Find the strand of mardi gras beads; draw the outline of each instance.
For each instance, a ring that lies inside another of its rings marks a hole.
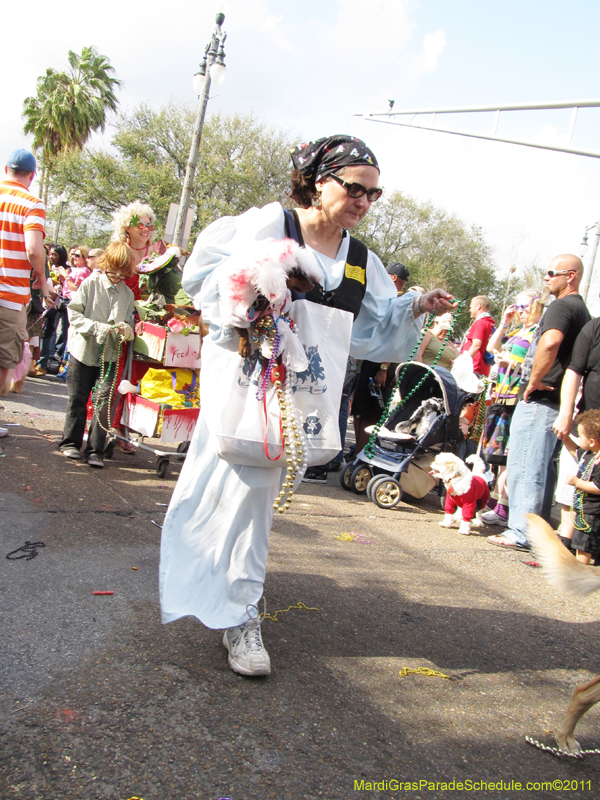
[[[583,500],[584,490],[579,489],[575,489],[571,511],[571,515],[575,529],[585,532],[592,530],[584,518],[583,507]],[[589,462],[586,466],[580,479],[585,481],[589,481],[594,465],[594,458],[591,456]],[[585,457],[585,453],[579,461],[577,473],[581,467],[582,462]]]
[[[279,513],[284,513],[290,506],[294,491],[294,485],[298,472],[304,473],[307,462],[306,447],[300,432],[301,424],[291,398],[291,390],[287,376],[287,370],[281,365],[277,370],[285,370],[284,382],[277,378],[274,383],[279,404],[282,423],[282,436],[287,465],[285,479],[282,484],[278,496],[273,504],[273,508]]]
[[[100,426],[105,432],[110,434],[109,428],[105,427],[100,418],[100,412],[101,410],[99,401],[100,393],[100,387],[109,376],[112,364],[114,364],[114,374],[112,384],[108,395],[107,408],[108,423],[110,427],[111,417],[111,407],[113,394],[115,390],[119,359],[121,354],[122,338],[118,332],[118,326],[111,326],[117,336],[116,359],[114,362],[108,360],[108,372],[106,367],[107,357],[107,345],[112,338],[109,334],[105,340],[100,359],[100,371],[98,380],[94,390],[92,405],[93,411]]]
[[[479,442],[482,434],[485,421],[486,406],[485,404],[488,382],[485,377],[480,377],[484,384],[484,388],[478,401],[477,402],[477,407],[471,428],[472,428],[468,438],[473,440]]]
[[[298,473],[304,473],[307,463],[307,454],[306,445],[301,432],[301,420],[292,400],[292,391],[288,379],[289,370],[282,364],[275,366],[279,352],[281,339],[274,316],[270,315],[252,323],[250,330],[253,341],[259,346],[265,338],[270,349],[270,353],[261,384],[256,394],[257,400],[264,401],[270,380],[274,383],[280,411],[283,452],[286,456],[286,473],[277,498],[272,507],[279,513],[284,513],[290,506]]]
[[[434,314],[429,314],[428,318],[422,330],[416,345],[400,373],[379,421],[375,426],[367,444],[365,447],[365,452],[370,458],[374,457],[374,443],[380,431],[390,414],[390,410],[394,395],[400,384],[408,367],[408,363],[414,358],[426,333],[431,327],[435,319]],[[434,361],[431,366],[432,369],[436,366],[449,339],[452,335],[457,318],[465,302],[459,300],[458,305],[453,315],[452,325],[450,329],[443,340],[442,345]],[[413,389],[394,407],[394,412],[403,407],[406,403],[417,391],[428,377],[429,373],[427,370],[423,377]]]
[[[261,340],[266,339],[271,349],[270,355],[267,366],[265,370],[261,384],[256,394],[257,400],[261,401],[264,399],[269,381],[279,353],[280,341],[280,336],[273,315],[268,315],[252,322],[250,328],[251,338],[257,346],[260,353]]]

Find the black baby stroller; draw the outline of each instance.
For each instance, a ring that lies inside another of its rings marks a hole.
[[[409,362],[398,367],[398,374],[402,374],[399,387],[400,397],[408,398],[406,403],[392,411],[377,435],[371,455],[364,448],[339,476],[342,487],[360,493],[364,493],[381,508],[389,509],[395,507],[405,493],[416,499],[421,499],[439,484],[429,473],[431,463],[438,452],[451,452],[458,455],[464,439],[459,427],[459,418],[465,403],[477,400],[479,395],[461,392],[449,370],[439,367],[431,367],[418,362]]]

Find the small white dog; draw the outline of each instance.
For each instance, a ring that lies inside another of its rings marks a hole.
[[[460,522],[459,534],[469,535],[472,527],[483,527],[481,514],[486,505],[490,495],[489,487],[483,476],[486,470],[485,463],[476,456],[471,456],[466,460],[473,465],[475,475],[461,459],[450,453],[440,453],[435,458],[431,466],[430,474],[434,477],[442,480],[447,490],[444,509],[445,513],[444,519],[438,524],[446,529],[454,527]]]

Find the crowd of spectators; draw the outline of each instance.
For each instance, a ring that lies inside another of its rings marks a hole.
[[[528,550],[526,514],[535,513],[549,521],[554,500],[561,506],[560,537],[586,563],[600,559],[600,321],[592,319],[578,290],[583,273],[582,261],[573,255],[560,255],[552,261],[546,273],[544,286],[520,292],[495,324],[486,295],[472,297],[469,308],[472,323],[461,341],[447,340],[453,325],[452,313],[440,316],[422,338],[414,360],[450,369],[460,353],[471,357],[475,374],[485,378],[489,397],[482,454],[494,471],[494,486],[484,522],[505,529],[487,539],[494,546]],[[66,249],[62,244],[43,244],[45,211],[41,202],[28,192],[35,170],[35,158],[23,150],[11,154],[0,191],[0,199],[19,219],[18,246],[5,264],[0,293],[0,391],[20,390],[19,382],[11,380],[10,371],[24,361],[23,342],[29,342],[28,376],[39,378],[65,371],[70,349],[77,380],[70,384],[67,423],[61,449],[71,458],[79,457],[85,425],[84,408],[97,375],[86,356],[88,345],[79,335],[94,315],[86,312],[85,303],[93,304],[96,294],[106,306],[122,280],[130,278],[151,242],[155,219],[144,205],[133,238],[125,219],[121,238],[127,251],[111,256],[119,268],[111,273],[102,250],[79,245]],[[343,441],[349,415],[353,416],[357,453],[367,444],[369,426],[377,423],[395,386],[396,363],[349,360],[339,421]],[[386,270],[398,293],[425,291],[418,285],[405,289],[410,274],[404,265],[394,262]],[[105,435],[96,425],[88,438],[88,463],[101,461]],[[325,467],[309,469],[304,480],[326,484],[328,472],[341,469],[343,451]],[[131,307],[137,289],[128,286],[125,301]],[[77,328],[69,344],[69,323]],[[89,281],[90,291],[79,291]],[[69,309],[75,297],[77,310]]]

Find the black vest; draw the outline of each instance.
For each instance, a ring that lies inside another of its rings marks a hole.
[[[317,284],[307,293],[292,292],[293,299],[302,299],[347,311],[353,314],[355,320],[358,315],[366,291],[368,250],[365,244],[350,236],[350,241],[347,259],[341,283],[335,290],[324,292],[322,285]],[[284,210],[286,236],[298,242],[299,246],[305,246],[296,210]]]

